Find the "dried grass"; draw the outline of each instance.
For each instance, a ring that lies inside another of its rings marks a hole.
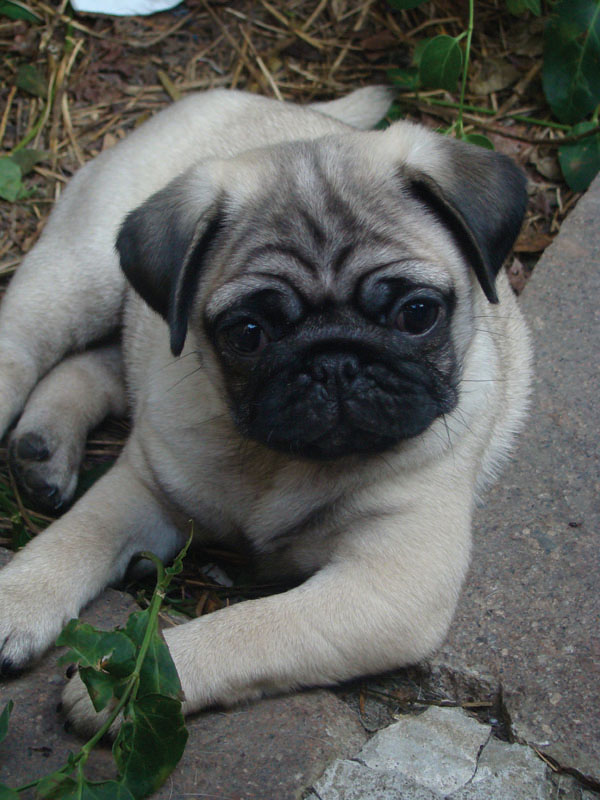
[[[465,29],[465,3],[441,0],[410,11],[392,12],[384,0],[240,0],[226,1],[190,0],[172,11],[145,18],[123,19],[89,15],[72,16],[65,0],[54,6],[40,0],[29,0],[28,6],[42,19],[39,25],[0,18],[0,150],[8,153],[24,145],[47,152],[25,181],[30,196],[14,204],[0,202],[0,293],[24,254],[33,244],[65,183],[80,165],[117,142],[151,115],[189,92],[223,86],[244,89],[285,100],[306,101],[329,98],[363,85],[386,82],[387,70],[408,65],[416,41],[440,33],[456,35]],[[546,114],[540,83],[539,27],[509,16],[499,0],[479,1],[468,104],[489,108],[491,114],[466,113],[467,123],[488,132],[498,149],[510,154],[526,168],[534,184],[530,210],[517,250],[523,259],[539,253],[553,237],[576,196],[567,190],[556,169],[554,145],[559,134],[549,128],[532,127],[512,119],[510,115],[540,116]],[[442,91],[400,97],[405,115],[434,127],[445,127],[456,112],[451,108],[430,105],[429,100],[456,101]],[[89,442],[86,466],[114,457],[127,431],[121,423],[111,423]],[[481,79],[490,58],[513,64],[520,77],[504,88],[483,92]],[[34,64],[46,87],[39,97],[16,84],[21,64]],[[510,272],[515,285],[523,284],[532,264],[514,263]],[[17,494],[17,504],[28,528],[34,532],[41,517],[33,518]],[[11,519],[0,510],[0,533],[11,529]],[[215,603],[199,596],[198,607]],[[0,449],[0,462],[6,463],[6,452]]]

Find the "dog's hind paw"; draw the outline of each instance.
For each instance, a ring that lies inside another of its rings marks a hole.
[[[36,508],[52,512],[56,512],[71,500],[76,489],[78,474],[82,453],[79,443],[59,441],[54,443],[55,438],[34,430],[23,430],[19,424],[10,439],[9,456],[11,469],[20,489]]]

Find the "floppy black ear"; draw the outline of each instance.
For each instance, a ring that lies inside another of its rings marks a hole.
[[[153,310],[157,311],[169,323],[171,351],[179,356],[185,343],[188,321],[195,293],[204,263],[222,225],[222,216],[218,200],[213,197],[201,199],[188,189],[183,179],[177,179],[166,187],[153,195],[141,206],[128,214],[120,230],[116,244],[122,270],[134,288]]]
[[[519,233],[527,204],[526,178],[519,168],[506,156],[452,139],[442,139],[440,145],[445,148],[446,161],[443,172],[410,171],[408,176],[410,191],[436,214],[441,221],[450,229],[468,261],[471,265],[488,300],[493,303],[498,302],[494,280]]]

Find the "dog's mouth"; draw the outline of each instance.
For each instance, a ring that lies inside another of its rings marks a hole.
[[[283,373],[261,385],[251,403],[244,404],[243,412],[238,422],[245,434],[270,448],[296,456],[322,460],[329,460],[351,455],[384,453],[403,440],[417,436],[427,429],[438,416],[451,410],[457,402],[456,392],[444,381],[418,363],[406,363],[393,369],[382,363],[362,364],[355,355],[340,353],[320,357],[295,375]]]

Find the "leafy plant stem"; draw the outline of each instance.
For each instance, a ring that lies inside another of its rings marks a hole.
[[[515,114],[505,114],[501,118],[511,119],[542,127],[546,127],[565,131],[569,130],[572,126],[565,124],[547,120]],[[428,103],[436,106],[459,109],[461,105],[456,102],[443,100],[414,92],[414,94],[403,94],[401,99],[414,99],[421,103]],[[497,116],[497,111],[486,107],[463,104],[463,111],[467,112],[476,113],[488,116]]]
[[[51,75],[47,101],[38,119],[28,133],[24,136],[22,140],[17,143],[12,150],[11,155],[23,149],[28,143],[34,139],[45,124],[48,118],[54,101],[55,91],[55,75]]]
[[[456,128],[460,138],[464,137],[463,118],[464,100],[465,96],[468,72],[470,56],[471,43],[474,26],[474,0],[469,0],[469,15],[467,31],[463,71],[457,121],[456,122]]]
[[[152,637],[157,625],[158,616],[170,578],[165,579],[165,570],[163,564],[153,553],[145,552],[140,555],[152,561],[157,570],[157,582],[148,611],[148,621],[143,640],[137,655],[135,666],[128,680],[124,691],[118,702],[106,720],[93,737],[89,739],[71,759],[69,763],[56,771],[63,774],[71,773],[76,765],[80,780],[84,779],[83,768],[93,749],[108,732],[110,728],[128,702],[134,697],[139,683],[142,666],[150,645]],[[22,792],[38,785],[42,779],[38,779],[17,788],[16,792]]]
[[[157,568],[157,584],[149,608],[149,617],[143,641],[137,656],[135,667],[128,680],[127,687],[119,701],[105,722],[95,735],[83,746],[75,758],[83,757],[85,763],[93,748],[109,730],[116,718],[135,692],[139,683],[141,669],[149,647],[153,632],[155,628],[159,611],[165,595],[165,575],[164,568],[161,562],[153,553],[145,552],[140,556],[151,560]]]

